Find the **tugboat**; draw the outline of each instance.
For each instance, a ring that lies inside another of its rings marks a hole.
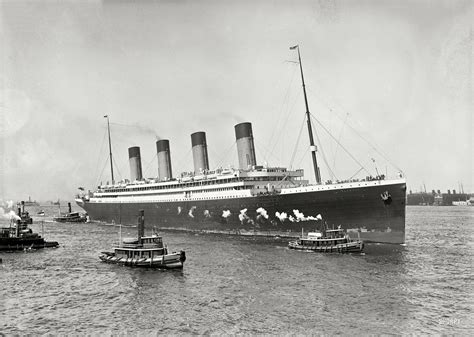
[[[17,219],[17,224],[21,224],[25,225],[32,224],[33,222],[33,220],[29,214],[29,212],[25,210],[25,203],[24,201],[20,201],[22,202],[16,206],[18,206],[18,215],[20,219]]]
[[[154,233],[149,236],[145,236],[144,229],[144,210],[140,210],[139,213],[137,230],[138,234],[137,238],[125,238],[113,246],[114,252],[101,252],[99,257],[103,262],[131,266],[144,267],[163,268],[167,269],[182,268],[186,258],[185,251],[175,252],[168,252],[167,247],[163,245],[162,237]]]
[[[309,232],[305,238],[303,233],[296,241],[290,241],[288,247],[291,249],[303,250],[310,251],[328,253],[332,252],[345,253],[360,253],[364,250],[364,245],[363,241],[359,239],[353,241],[344,230],[340,228],[334,229],[325,229],[321,232]],[[324,227],[328,227],[325,224]]]
[[[72,212],[71,205],[70,201],[68,204],[68,213],[66,214],[60,215],[56,217],[53,217],[53,221],[57,222],[66,223],[73,222],[71,223],[80,222],[86,222],[87,220],[87,215],[82,215],[78,212]]]
[[[24,203],[22,202],[22,207],[18,207],[18,213],[21,216],[17,216],[16,223],[12,220],[10,223],[10,227],[4,228],[0,228],[0,251],[10,251],[30,249],[35,249],[55,247],[59,246],[58,242],[53,241],[49,242],[45,241],[39,234],[33,233],[32,229],[28,227],[28,224],[32,224],[32,220],[28,213],[24,209]]]

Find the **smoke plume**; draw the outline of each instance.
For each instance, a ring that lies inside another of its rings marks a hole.
[[[0,208],[0,216],[3,218],[10,220],[21,220],[21,218],[12,210],[8,211],[10,212],[5,213],[5,211],[1,206]]]

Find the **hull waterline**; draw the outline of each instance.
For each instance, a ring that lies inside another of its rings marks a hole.
[[[92,220],[125,224],[135,224],[137,210],[144,209],[147,215],[147,224],[151,227],[155,226],[164,229],[235,234],[247,234],[297,237],[302,229],[306,231],[314,230],[318,223],[310,218],[320,213],[329,226],[342,226],[351,236],[358,235],[366,242],[374,242],[400,244],[405,242],[405,197],[406,185],[404,181],[392,183],[386,182],[366,187],[343,185],[338,188],[332,188],[287,194],[269,194],[247,198],[218,199],[214,200],[197,200],[166,202],[92,202],[78,199],[77,203],[87,212]],[[391,196],[388,200],[383,197],[387,193]],[[297,218],[297,214],[304,214],[304,217]]]

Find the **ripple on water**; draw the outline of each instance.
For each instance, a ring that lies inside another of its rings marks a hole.
[[[195,235],[183,233],[164,233],[165,240],[171,249],[185,249],[188,257],[183,271],[162,271],[121,267],[98,262],[98,252],[108,248],[119,237],[116,225],[44,223],[45,237],[61,243],[60,248],[33,252],[2,254],[3,262],[0,266],[1,330],[13,334],[36,334],[101,333],[113,335],[119,332],[129,334],[158,332],[162,334],[348,334],[371,334],[402,333],[467,334],[472,331],[472,305],[473,253],[471,239],[473,235],[472,216],[474,210],[448,207],[408,207],[407,212],[406,246],[368,245],[365,255],[318,254],[288,250],[286,240],[213,235]],[[123,228],[123,236],[133,236],[136,228]]]

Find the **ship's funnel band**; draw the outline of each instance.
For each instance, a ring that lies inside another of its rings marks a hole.
[[[204,132],[196,132],[192,134],[191,133],[191,137],[193,156],[194,170],[195,174],[198,174],[205,170],[209,170],[209,162],[208,158],[207,147],[206,136]]]
[[[206,140],[206,136],[205,132],[201,132],[203,131],[199,132],[196,132],[192,134],[191,133],[191,137],[192,145],[193,147],[197,145],[202,145],[206,146],[207,145]]]
[[[254,143],[252,130],[251,123],[246,122],[235,125],[235,131],[237,147],[239,164],[239,168],[245,170],[250,169],[256,165],[256,159]]]
[[[165,151],[169,152],[170,149],[169,144],[169,140],[163,139],[162,140],[158,140],[156,143],[157,150],[158,154],[159,152],[163,152]]]
[[[140,148],[138,147],[131,147],[128,149],[129,157],[130,173],[131,181],[140,180],[142,180],[142,168],[141,161]]]
[[[253,138],[252,128],[251,123],[247,122],[243,122],[245,123],[242,123],[235,125],[235,130],[236,138],[237,140],[243,138]]]
[[[169,140],[163,139],[156,142],[158,162],[158,169],[159,177],[161,181],[172,179],[172,175],[171,158],[170,151]]]

